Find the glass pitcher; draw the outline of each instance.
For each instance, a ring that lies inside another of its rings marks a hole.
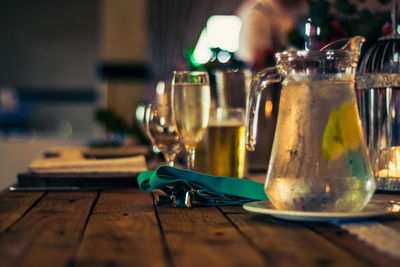
[[[258,111],[261,91],[273,83],[281,83],[282,86],[277,123],[265,185],[265,192],[276,209],[283,210],[337,212],[352,212],[362,210],[373,195],[375,188],[375,181],[372,174],[358,113],[354,89],[355,73],[359,56],[359,49],[365,38],[358,36],[315,51],[288,51],[276,54],[277,67],[264,69],[253,78],[247,110],[246,133],[246,145],[248,150],[254,149],[257,132]]]

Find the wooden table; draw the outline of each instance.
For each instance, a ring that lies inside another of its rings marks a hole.
[[[155,206],[153,193],[144,193],[135,188],[117,191],[71,192],[11,192],[5,191],[0,194],[0,266],[187,266],[362,266],[400,266],[400,260],[380,252],[335,225],[320,223],[298,223],[279,220],[266,215],[251,214],[238,207],[215,207],[184,209],[167,206]],[[400,215],[378,220],[383,225],[400,231]],[[385,200],[395,199],[400,200],[400,195],[376,195],[375,198]]]

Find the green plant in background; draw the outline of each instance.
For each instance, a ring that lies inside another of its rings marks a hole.
[[[135,121],[128,122],[121,116],[116,113],[110,109],[102,108],[95,111],[95,119],[98,123],[104,127],[107,133],[111,133],[113,137],[108,140],[97,142],[92,146],[118,146],[122,145],[123,140],[125,136],[129,136],[138,139],[141,144],[147,143],[147,140],[140,130]]]
[[[111,132],[117,132],[115,133],[122,132],[120,133],[125,132],[127,131],[127,127],[126,123],[123,119],[123,118],[117,115],[113,110],[109,109],[98,109],[95,114],[95,117],[97,121],[105,127],[106,131]]]
[[[318,49],[329,43],[338,39],[360,35],[366,37],[366,42],[363,47],[364,51],[374,43],[378,38],[391,32],[390,16],[391,0],[376,0],[376,4],[384,6],[387,11],[373,12],[366,8],[358,9],[357,5],[367,2],[364,0],[356,0],[352,1],[346,0],[334,0],[330,1],[324,0],[308,0],[309,8],[309,16],[314,27],[319,27],[319,34],[313,42],[314,49]],[[304,25],[299,25],[298,29],[293,29],[289,34],[290,44],[298,48],[304,48],[305,37],[304,34]]]

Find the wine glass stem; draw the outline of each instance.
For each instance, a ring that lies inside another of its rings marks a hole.
[[[174,165],[175,156],[177,155],[173,154],[170,154],[164,153],[164,157],[166,161],[166,162],[168,165],[169,166],[173,167]]]
[[[192,170],[194,169],[195,161],[195,147],[187,146],[186,149],[186,158],[187,156],[186,167],[187,169]]]

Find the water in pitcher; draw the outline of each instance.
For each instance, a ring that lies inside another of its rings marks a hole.
[[[291,77],[289,81],[284,81],[281,95],[280,106],[275,136],[266,184],[265,191],[273,205],[278,209],[287,210],[322,211],[359,211],[365,206],[374,192],[375,186],[369,164],[366,160],[366,149],[358,115],[354,90],[354,74],[342,74],[328,74],[317,76]]]

